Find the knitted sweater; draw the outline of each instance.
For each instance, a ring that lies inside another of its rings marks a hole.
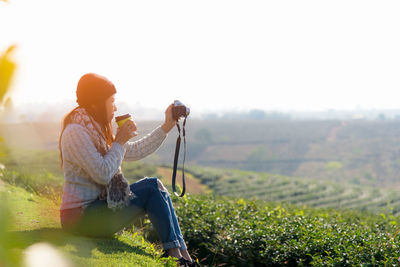
[[[86,128],[78,124],[69,124],[65,129],[61,137],[61,147],[63,159],[64,171],[64,176],[65,180],[61,205],[60,210],[81,207],[85,207],[99,196],[101,192],[101,185],[107,185],[120,166],[123,160],[128,161],[135,161],[143,158],[157,150],[167,136],[160,126],[144,137],[139,140],[133,142],[129,141],[123,146],[116,142],[113,143],[108,153],[103,157],[97,150]]]

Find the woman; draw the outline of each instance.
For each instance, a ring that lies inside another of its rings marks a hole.
[[[123,176],[120,166],[123,160],[129,161],[138,160],[154,152],[161,145],[167,134],[176,124],[172,117],[172,104],[166,109],[164,123],[142,139],[134,142],[127,141],[136,135],[136,124],[130,120],[117,130],[114,137],[111,122],[117,109],[114,103],[116,90],[114,85],[104,77],[93,73],[89,73],[82,76],[78,83],[76,94],[78,106],[64,117],[59,142],[61,165],[64,170],[65,181],[60,212],[61,223],[64,230],[72,233],[90,236],[109,236],[130,224],[137,217],[147,212],[152,223],[159,234],[166,256],[176,257],[180,265],[189,266],[197,266],[196,262],[191,259],[179,227],[174,209],[168,192],[160,181],[155,178],[145,178],[135,183],[129,185]]]

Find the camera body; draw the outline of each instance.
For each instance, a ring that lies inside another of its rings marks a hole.
[[[174,105],[172,109],[173,119],[176,121],[183,117],[187,117],[189,115],[190,111],[190,109],[183,104],[178,100],[175,100],[174,103]]]

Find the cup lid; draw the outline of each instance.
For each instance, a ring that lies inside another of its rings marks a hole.
[[[132,116],[128,113],[127,114],[119,116],[117,116],[115,117],[115,121],[119,121],[130,117]]]

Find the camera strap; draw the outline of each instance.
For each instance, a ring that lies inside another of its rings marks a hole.
[[[176,188],[176,177],[178,161],[180,148],[181,140],[181,129],[178,121],[177,120],[176,124],[178,131],[178,137],[176,143],[176,147],[175,151],[174,162],[172,180],[172,185],[173,191],[176,196],[183,197],[185,193],[186,187],[185,182],[184,167],[186,155],[186,141],[185,132],[186,116],[183,123],[182,132],[184,144],[184,154],[182,170],[182,191],[180,195],[177,193]]]

